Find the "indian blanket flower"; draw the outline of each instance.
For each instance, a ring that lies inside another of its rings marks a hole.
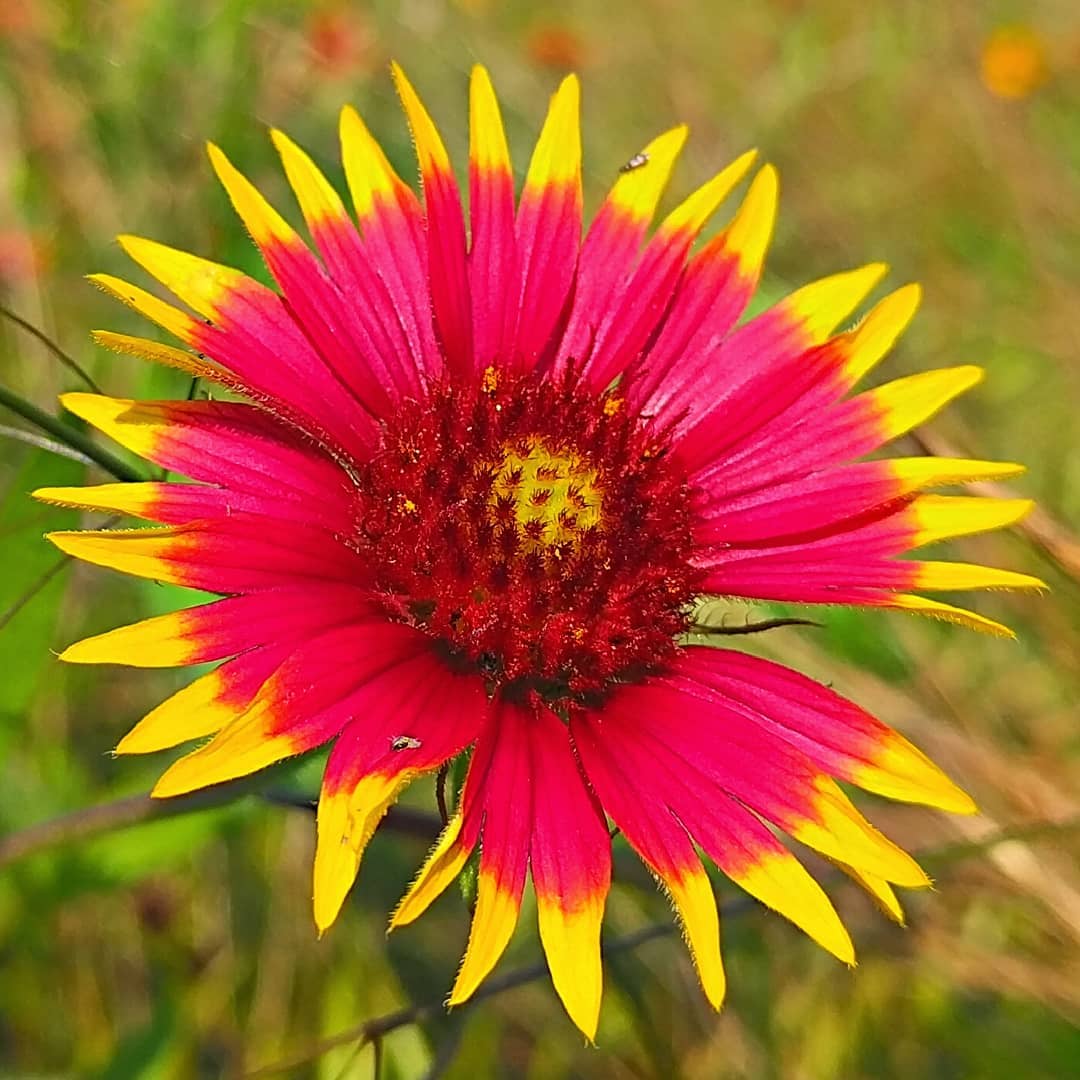
[[[106,274],[92,280],[176,336],[188,349],[101,331],[103,345],[168,364],[228,388],[228,400],[138,402],[76,392],[64,406],[125,447],[192,482],[152,481],[37,492],[52,503],[136,516],[162,527],[53,533],[58,548],[91,563],[220,595],[218,599],[83,640],[62,653],[67,662],[165,666],[224,661],[154,709],[117,746],[118,753],[146,753],[213,736],[166,769],[153,794],[170,797],[240,776],[332,741],[318,806],[313,915],[321,932],[335,921],[376,825],[406,784],[472,749],[464,782],[445,830],[391,919],[393,928],[414,921],[478,853],[475,914],[450,1003],[465,1002],[493,967],[510,938],[531,875],[542,942],[555,987],[573,1021],[592,1038],[601,1000],[600,926],[611,877],[611,821],[671,896],[709,1001],[718,1008],[725,991],[715,896],[700,856],[848,964],[852,942],[825,893],[786,845],[789,837],[837,862],[899,919],[894,886],[927,886],[925,872],[858,813],[838,782],[954,812],[972,812],[973,801],[904,738],[837,693],[787,668],[695,635],[695,601],[707,596],[904,609],[1007,635],[997,622],[922,595],[937,590],[1038,586],[1035,578],[980,566],[900,557],[930,542],[1012,524],[1029,502],[922,493],[926,489],[1018,473],[1017,465],[968,460],[868,457],[980,381],[974,366],[932,371],[854,392],[913,317],[920,291],[910,284],[883,298],[854,328],[838,331],[884,274],[880,264],[826,277],[743,321],[762,268],[778,201],[775,169],[759,168],[731,222],[703,245],[697,237],[755,160],[745,153],[649,228],[687,129],[668,130],[627,161],[583,238],[578,80],[568,76],[554,95],[519,196],[494,90],[482,67],[471,77],[468,223],[446,148],[411,84],[393,68],[419,160],[422,200],[399,177],[354,110],[341,113],[342,159],[356,219],[306,154],[279,131],[272,134],[314,245],[314,251],[213,145],[211,162],[279,287],[146,239],[121,237],[122,247],[187,309]]]

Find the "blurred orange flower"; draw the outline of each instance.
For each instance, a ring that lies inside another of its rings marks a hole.
[[[1048,69],[1043,39],[1030,27],[1018,25],[997,28],[984,43],[981,58],[981,76],[984,86],[997,97],[1014,100],[1026,98],[1047,80]]]
[[[564,70],[577,69],[583,66],[585,55],[584,42],[579,34],[566,26],[554,24],[541,24],[532,28],[526,40],[526,50],[530,59],[538,65],[555,70]]]
[[[365,67],[372,51],[373,35],[363,15],[342,7],[331,7],[313,12],[307,20],[307,41],[319,66],[331,74],[343,74],[355,70],[358,65]]]
[[[0,285],[13,286],[31,281],[47,268],[50,262],[48,245],[27,231],[16,228],[0,228]]]

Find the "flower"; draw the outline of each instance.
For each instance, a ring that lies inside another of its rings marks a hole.
[[[67,662],[163,666],[225,661],[153,710],[117,746],[118,753],[147,753],[214,736],[165,771],[153,794],[167,797],[240,776],[332,740],[318,809],[313,911],[320,933],[334,923],[376,825],[405,784],[473,748],[457,809],[391,921],[411,923],[479,852],[476,912],[450,1003],[464,1002],[496,963],[514,928],[528,874],[536,892],[540,935],[556,989],[575,1024],[593,1038],[601,999],[600,925],[611,873],[610,818],[668,892],[682,922],[708,1000],[719,1008],[724,994],[716,902],[698,848],[735,882],[850,964],[853,944],[824,892],[778,836],[783,833],[839,863],[900,919],[892,885],[927,886],[918,864],[867,823],[836,782],[964,814],[974,803],[906,739],[832,691],[779,664],[694,639],[694,598],[711,596],[901,608],[1007,635],[997,622],[922,596],[924,590],[1038,586],[1036,579],[998,569],[897,557],[938,539],[1009,525],[1030,509],[1027,501],[923,494],[924,489],[1019,472],[1014,464],[918,458],[858,461],[923,421],[981,377],[973,366],[932,371],[852,394],[912,318],[920,293],[910,284],[881,300],[855,328],[835,334],[885,272],[875,264],[810,284],[737,326],[758,281],[777,206],[776,171],[762,166],[728,227],[694,251],[697,235],[755,160],[748,152],[693,193],[646,235],[687,129],[664,132],[625,165],[583,240],[578,81],[569,76],[554,95],[517,204],[508,149],[491,80],[481,67],[471,77],[468,236],[456,181],[443,143],[411,84],[393,68],[420,162],[423,204],[400,179],[353,109],[341,113],[342,157],[360,229],[309,157],[279,131],[272,134],[319,257],[213,145],[210,160],[281,290],[276,292],[231,269],[141,238],[121,237],[125,250],[192,310],[190,314],[110,275],[92,278],[194,350],[101,331],[101,343],[213,380],[249,400],[143,402],[69,393],[65,406],[123,445],[193,484],[160,481],[38,491],[44,501],[143,517],[163,528],[52,533],[62,551],[102,566],[220,594],[223,598],[80,641],[62,653]]]
[[[980,59],[980,70],[982,81],[987,90],[999,98],[1016,100],[1028,97],[1046,82],[1049,74],[1046,51],[1042,38],[1030,27],[1018,25],[998,27],[984,42]]]

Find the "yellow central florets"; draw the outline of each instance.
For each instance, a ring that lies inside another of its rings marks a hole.
[[[598,472],[583,458],[568,449],[553,452],[540,439],[504,447],[504,457],[494,477],[491,498],[495,508],[511,507],[526,549],[533,551],[572,543],[583,531],[600,526],[602,515],[603,492],[598,482]]]

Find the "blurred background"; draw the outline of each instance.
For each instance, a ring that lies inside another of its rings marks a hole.
[[[905,896],[909,927],[890,924],[847,884],[832,890],[861,952],[853,973],[722,883],[730,998],[721,1016],[708,1010],[675,932],[611,957],[597,1049],[584,1047],[543,974],[447,1017],[439,1008],[467,937],[468,910],[454,890],[418,925],[385,939],[385,916],[423,858],[434,801],[431,783],[418,784],[407,799],[415,814],[375,837],[351,904],[326,939],[317,942],[309,911],[316,759],[273,772],[253,792],[148,822],[140,799],[167,760],[109,757],[121,733],[190,674],[59,666],[52,652],[82,636],[189,602],[191,594],[65,563],[40,534],[76,524],[79,516],[28,501],[33,487],[103,479],[100,471],[0,432],[0,1071],[0,1076],[159,1077],[270,1075],[325,1078],[514,1077],[1063,1077],[1080,1071],[1080,678],[1080,273],[1080,9],[1067,0],[935,3],[780,0],[735,6],[672,0],[500,3],[495,0],[411,0],[398,4],[7,0],[0,8],[0,302],[69,351],[107,392],[122,396],[185,396],[187,378],[94,348],[91,328],[153,334],[151,327],[83,282],[88,271],[130,272],[113,235],[138,232],[265,276],[207,165],[202,144],[210,137],[295,220],[265,127],[279,125],[305,146],[339,186],[335,115],[345,100],[358,106],[404,176],[416,173],[387,65],[399,58],[425,98],[460,165],[467,139],[466,71],[478,59],[493,71],[519,171],[527,161],[549,94],[567,69],[583,76],[587,202],[593,208],[624,162],[657,132],[685,119],[693,131],[668,204],[752,144],[780,167],[785,195],[762,302],[802,282],[877,258],[892,264],[891,285],[921,280],[927,300],[884,375],[975,361],[989,378],[922,433],[922,449],[1027,462],[1031,472],[1011,486],[1042,507],[1017,533],[956,543],[954,554],[1044,576],[1052,594],[975,597],[974,607],[1017,628],[1016,643],[902,615],[824,611],[825,629],[781,630],[749,644],[832,684],[911,736],[977,797],[983,816],[963,819],[864,799],[872,820],[923,858],[938,891]],[[0,321],[0,384],[53,414],[57,392],[82,387],[46,346],[8,319]],[[670,918],[667,903],[623,849],[605,931],[613,941]],[[496,976],[522,971],[541,957],[529,907]],[[418,1003],[426,1009],[363,1046],[357,1024]],[[28,424],[5,412],[0,423],[27,432]]]

